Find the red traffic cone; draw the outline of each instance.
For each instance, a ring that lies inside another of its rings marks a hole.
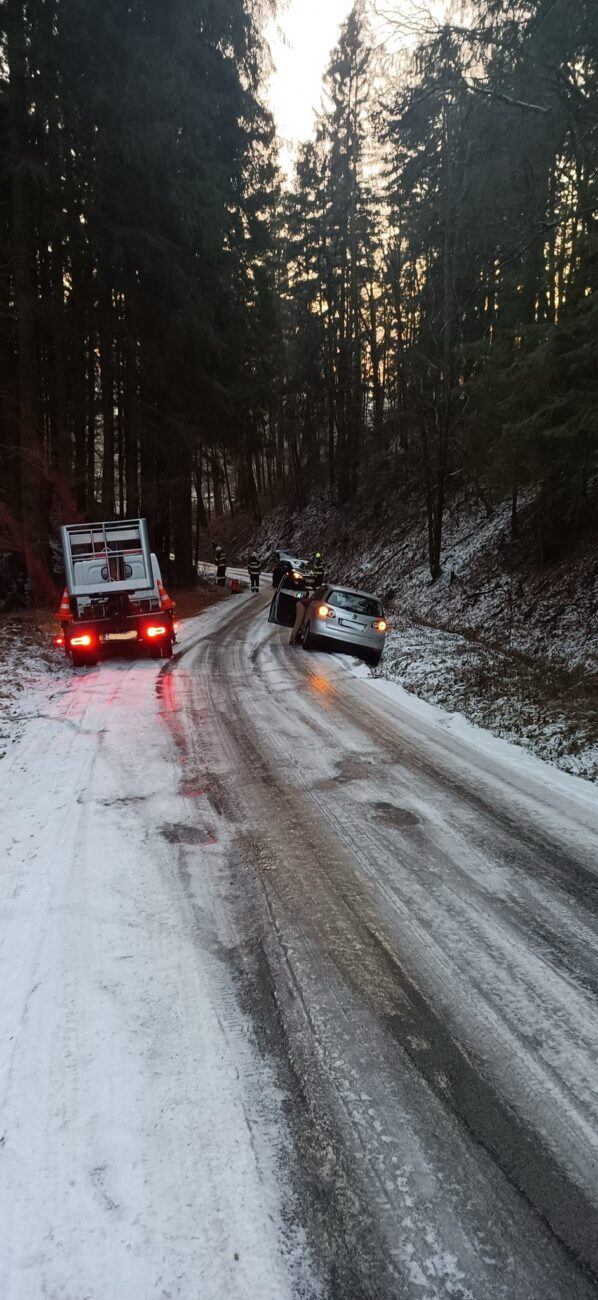
[[[58,611],[56,612],[55,617],[61,623],[69,622],[73,620],[73,616],[71,611],[69,601],[68,590],[65,586],[63,593],[61,603]]]
[[[175,602],[170,598],[159,578],[157,583],[161,606],[162,611],[169,611],[175,609]]]

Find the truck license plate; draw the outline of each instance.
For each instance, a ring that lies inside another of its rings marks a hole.
[[[127,631],[129,632],[117,633],[111,633],[102,635],[101,640],[104,642],[137,640],[137,631]]]

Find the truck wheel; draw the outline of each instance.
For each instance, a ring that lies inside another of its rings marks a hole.
[[[96,657],[90,656],[80,652],[72,651],[72,662],[74,668],[93,667],[97,666],[98,661]]]
[[[162,644],[161,651],[162,658],[167,659],[172,658],[173,654],[173,650],[172,641],[169,639]]]

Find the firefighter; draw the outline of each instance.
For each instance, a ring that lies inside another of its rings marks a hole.
[[[217,569],[217,585],[224,588],[226,579],[227,559],[225,552],[219,547],[216,561]]]
[[[314,585],[316,588],[324,584],[325,572],[323,558],[321,552],[317,551],[314,556],[313,565],[313,571]]]
[[[248,572],[250,577],[251,589],[252,592],[259,592],[260,586],[260,582],[261,566],[256,554],[252,552],[248,566]]]

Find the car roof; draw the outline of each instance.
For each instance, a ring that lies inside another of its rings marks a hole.
[[[329,581],[326,585],[326,589],[341,592],[345,594],[375,599],[382,603],[380,597],[375,593],[346,587]]]

